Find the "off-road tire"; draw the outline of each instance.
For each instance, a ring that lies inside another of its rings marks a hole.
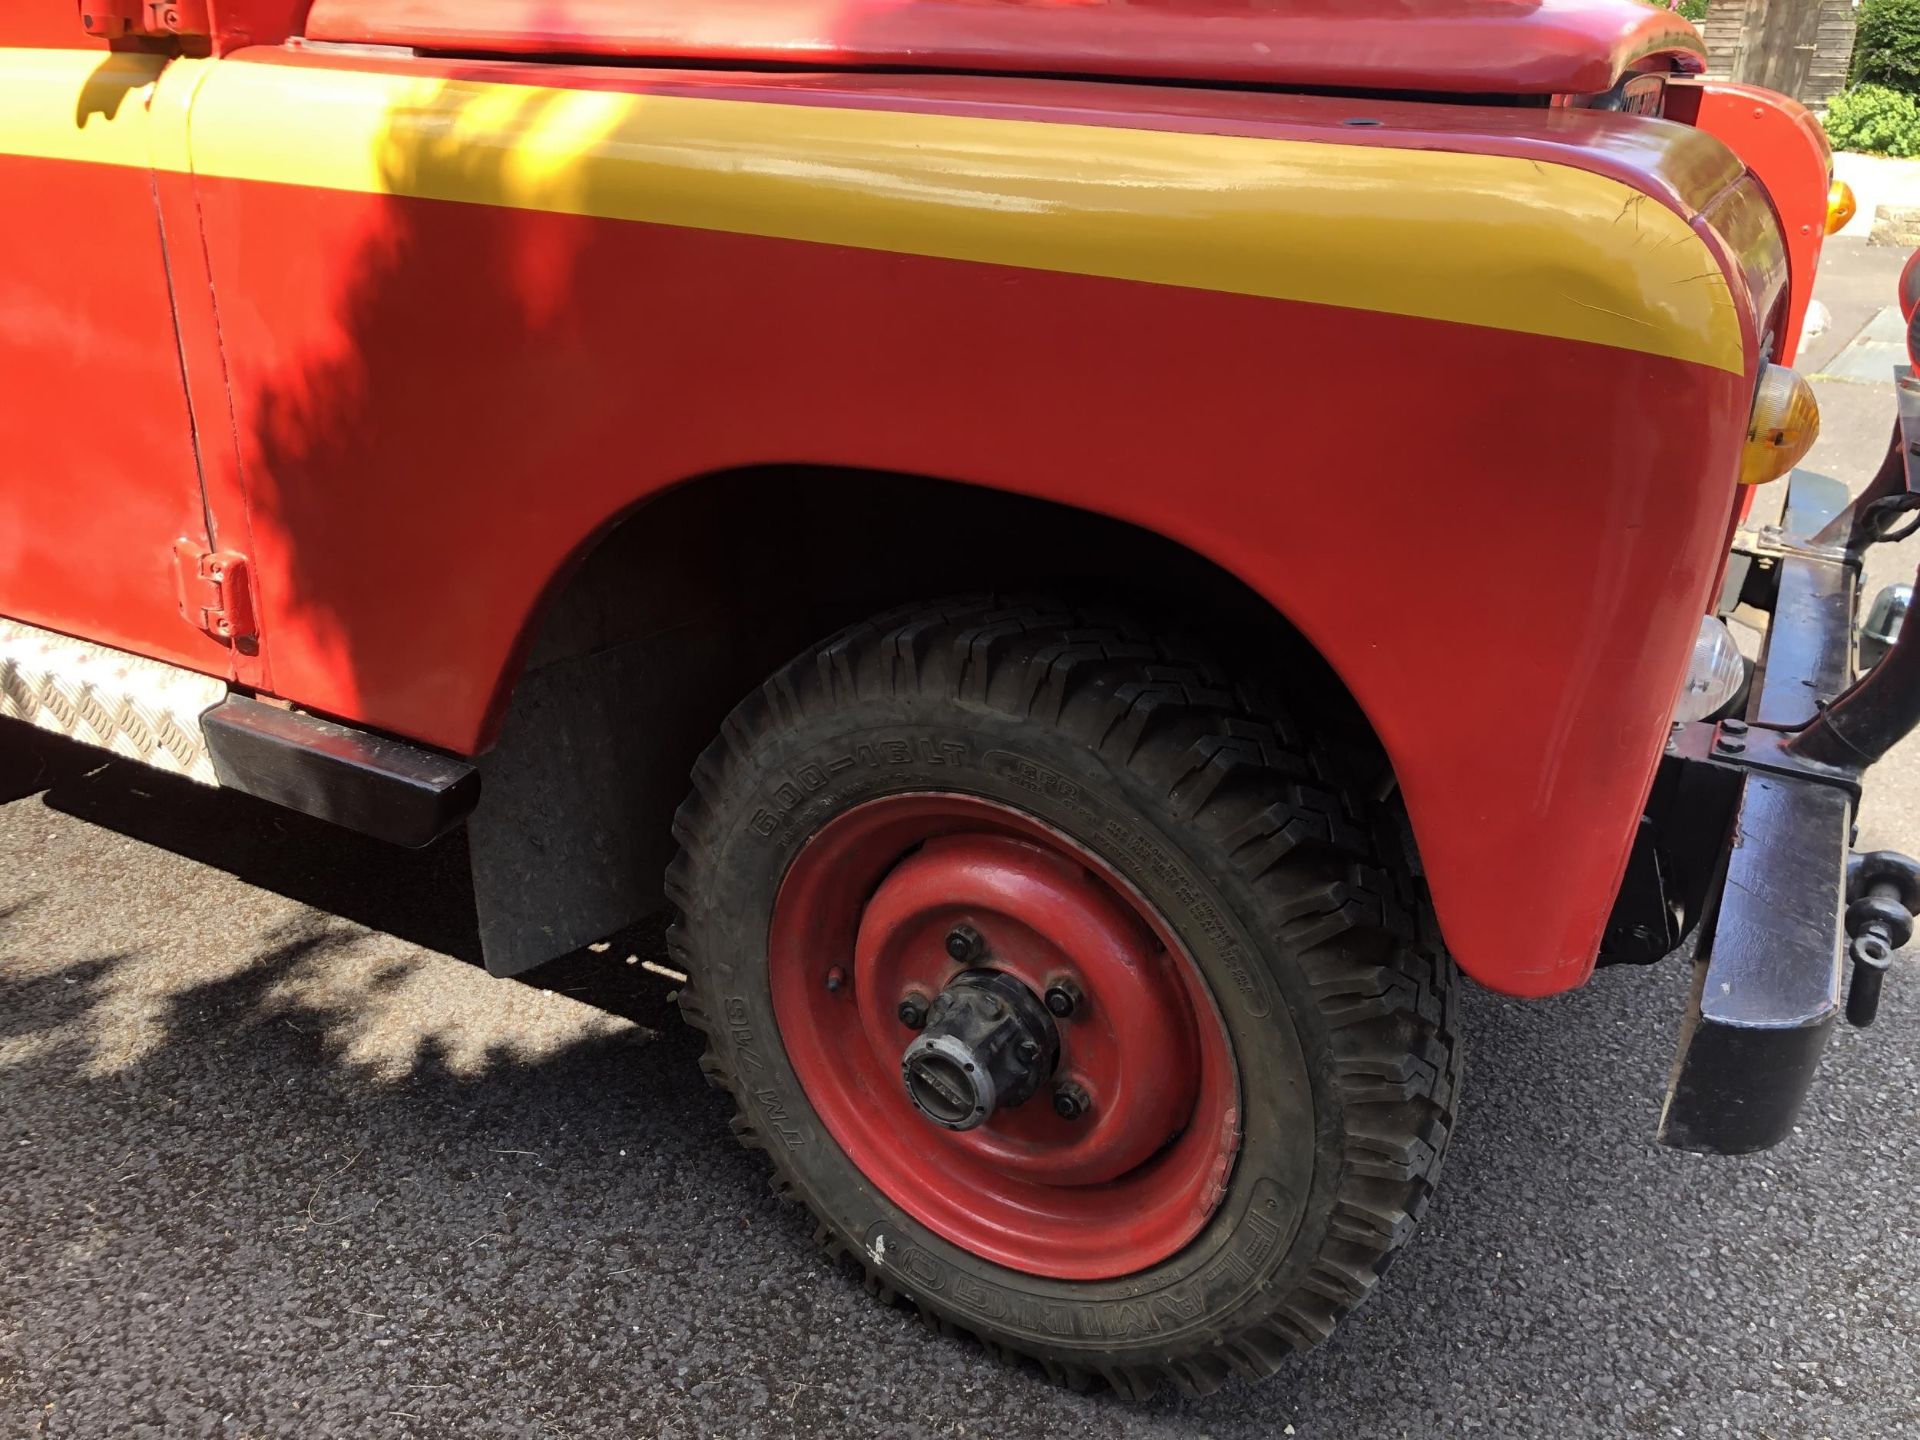
[[[1058,603],[970,597],[891,612],[847,629],[781,669],[738,706],[694,769],[694,790],[675,818],[681,851],[667,882],[679,915],[668,942],[690,979],[680,993],[684,1017],[706,1035],[705,1074],[736,1101],[735,1135],[772,1159],[776,1190],[809,1206],[823,1246],[862,1270],[871,1293],[910,1300],[937,1329],[970,1333],[997,1354],[1026,1356],[1076,1388],[1101,1380],[1136,1397],[1169,1380],[1190,1394],[1274,1372],[1289,1351],[1317,1344],[1369,1292],[1430,1202],[1454,1119],[1461,1064],[1453,966],[1441,947],[1397,816],[1348,773],[1338,751],[1265,703],[1259,714],[1219,667],[1127,620]],[[1207,979],[1233,1043],[1244,1113],[1242,1144],[1223,1198],[1203,1231],[1177,1255],[1136,1275],[1096,1283],[1043,1279],[977,1259],[922,1227],[863,1178],[821,1124],[785,1055],[768,990],[767,929],[775,894],[795,853],[823,822],[866,799],[915,789],[969,793],[1019,807],[1092,849],[1157,906]]]

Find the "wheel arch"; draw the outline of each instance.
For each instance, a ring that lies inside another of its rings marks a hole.
[[[508,975],[611,933],[660,905],[659,879],[673,853],[671,823],[695,759],[741,696],[806,646],[845,624],[901,603],[968,591],[1089,594],[1206,637],[1228,659],[1255,653],[1262,663],[1232,666],[1243,685],[1286,685],[1290,704],[1310,706],[1350,738],[1385,790],[1394,784],[1391,763],[1365,710],[1333,665],[1276,606],[1217,561],[1166,535],[1088,509],[939,477],[834,466],[760,465],[705,473],[608,519],[549,585],[496,697],[497,741],[481,759],[484,797],[469,826],[477,909],[489,969]]]

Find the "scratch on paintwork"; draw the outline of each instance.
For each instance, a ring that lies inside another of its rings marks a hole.
[[[1559,292],[1562,299],[1579,306],[1601,313],[1608,314],[1625,321],[1648,328],[1656,328],[1652,321],[1614,310],[1607,307],[1584,301],[1563,292]]]

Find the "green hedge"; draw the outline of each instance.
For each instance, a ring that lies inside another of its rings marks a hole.
[[[1855,86],[1883,86],[1920,96],[1920,0],[1865,0],[1860,9],[1850,79]]]
[[[1689,20],[1697,23],[1706,17],[1709,0],[1682,0],[1676,5],[1670,5],[1667,0],[1644,0],[1647,4],[1659,9],[1673,9]]]
[[[1878,84],[1862,84],[1842,93],[1833,100],[1823,121],[1834,148],[1910,158],[1920,155],[1920,101],[1910,94]]]

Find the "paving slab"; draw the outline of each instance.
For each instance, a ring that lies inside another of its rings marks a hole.
[[[1907,325],[1896,304],[1881,308],[1840,352],[1810,374],[1810,379],[1882,386],[1889,384],[1895,371],[1907,364]]]

